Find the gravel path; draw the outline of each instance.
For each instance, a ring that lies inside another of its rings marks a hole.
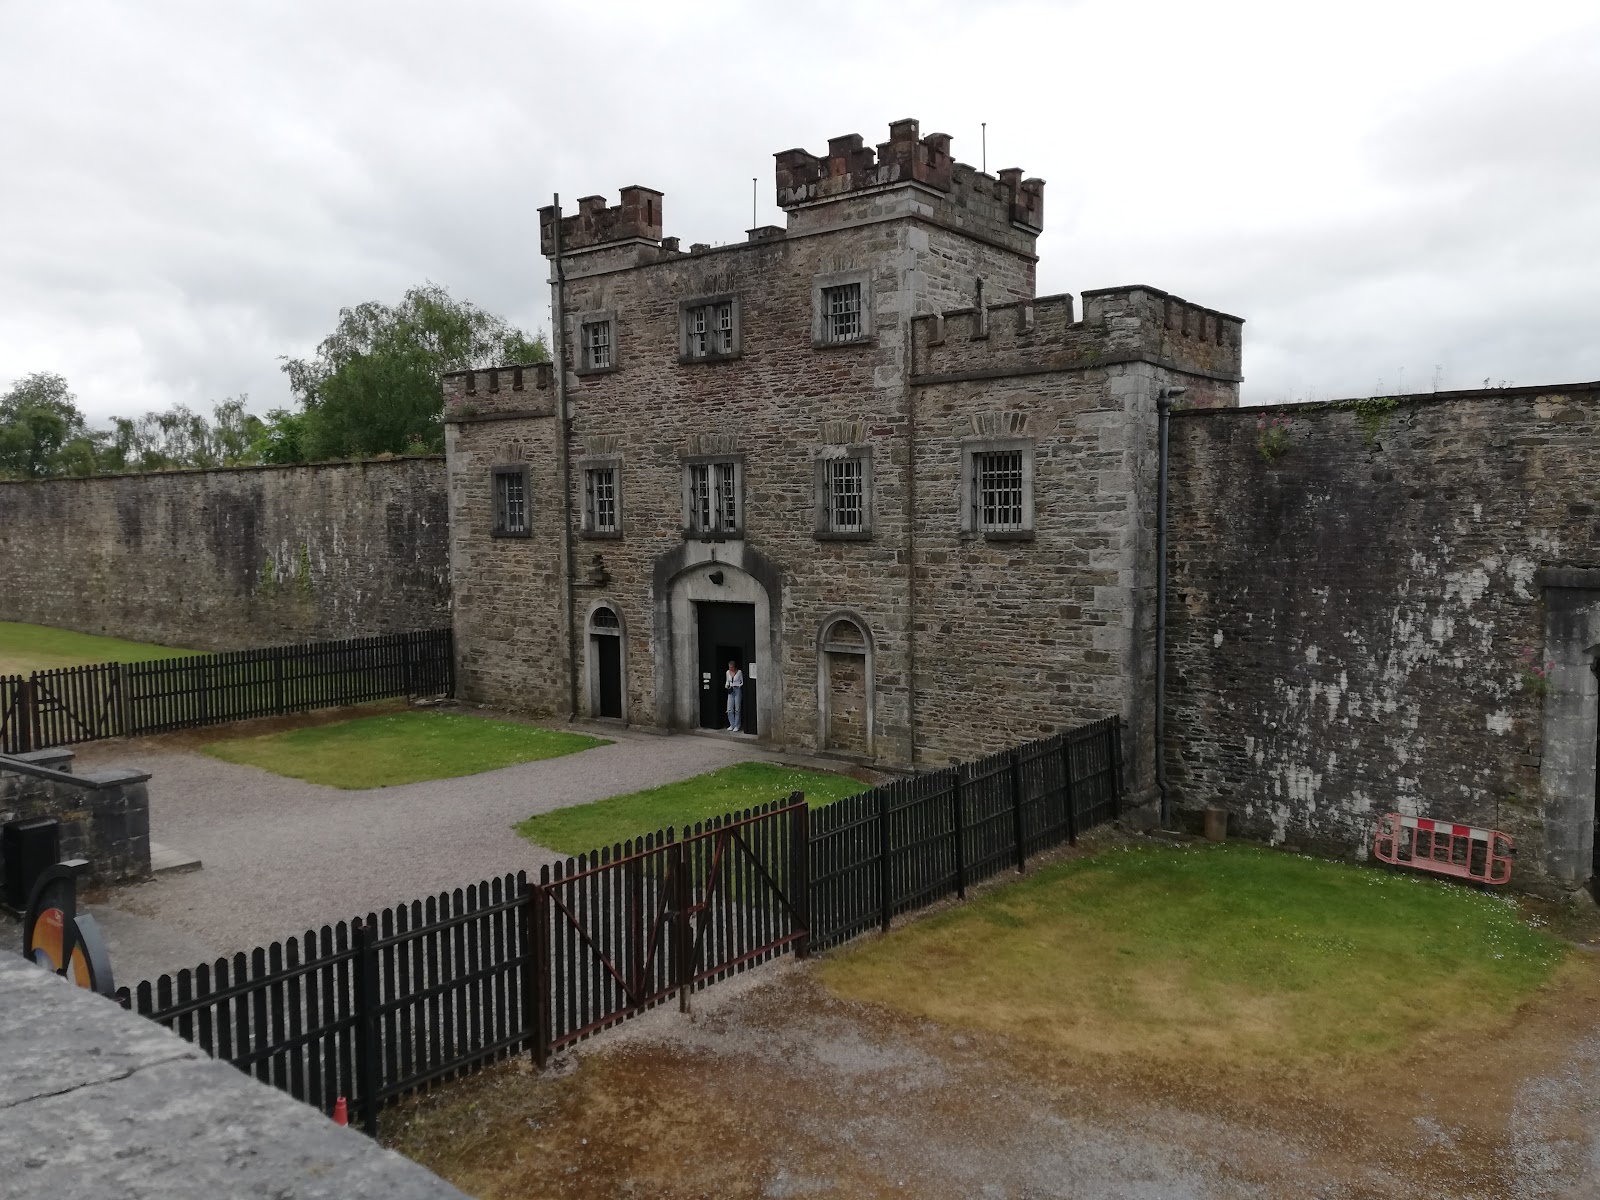
[[[114,765],[150,770],[152,838],[202,859],[203,869],[109,891],[103,903],[88,906],[108,938],[118,983],[127,984],[303,932],[308,928],[556,860],[557,855],[519,839],[510,826],[529,815],[671,782],[741,761],[779,757],[751,745],[697,736],[667,737],[609,728],[594,730],[615,744],[466,777],[364,791],[343,791],[148,743],[103,743],[80,748],[75,770]]]

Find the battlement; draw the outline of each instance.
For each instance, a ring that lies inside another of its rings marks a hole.
[[[587,196],[577,200],[577,212],[561,220],[561,237],[563,253],[605,243],[639,239],[659,243],[663,235],[662,192],[638,185],[621,188],[619,205],[608,207],[604,196]],[[539,209],[541,253],[548,257],[555,254],[555,206],[544,206]]]
[[[445,422],[459,422],[544,414],[554,412],[554,375],[552,363],[546,362],[481,368],[444,373],[441,377]]]
[[[1021,374],[1043,370],[1071,370],[1141,360],[1196,374],[1225,385],[1205,403],[1236,403],[1236,385],[1240,377],[1243,320],[1143,285],[1084,291],[1082,319],[1077,318],[1072,295],[1062,295],[920,316],[912,320],[918,378]],[[1232,401],[1223,398],[1231,389]]]
[[[776,203],[787,212],[898,184],[915,183],[947,195],[950,203],[959,208],[993,207],[988,219],[997,224],[1015,226],[1035,234],[1042,230],[1044,179],[1024,178],[1021,168],[1007,168],[994,177],[951,159],[949,134],[935,133],[922,137],[915,118],[890,123],[889,140],[871,149],[859,133],[830,138],[826,156],[814,155],[803,149],[792,149],[776,154]]]

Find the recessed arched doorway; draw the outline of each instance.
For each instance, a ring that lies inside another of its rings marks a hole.
[[[626,695],[625,678],[626,641],[622,621],[617,607],[603,602],[594,606],[589,614],[586,658],[587,674],[587,712],[590,717],[626,720]]]
[[[875,682],[873,641],[867,621],[857,613],[841,610],[825,618],[819,626],[817,695],[818,711],[818,745],[821,749],[868,757],[875,754]]]

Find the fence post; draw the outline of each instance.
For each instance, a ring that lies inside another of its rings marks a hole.
[[[790,801],[799,805],[793,812],[790,831],[791,851],[790,888],[792,921],[801,935],[795,944],[796,957],[802,959],[808,957],[810,926],[810,866],[809,809],[803,791],[791,794]]]
[[[1025,871],[1026,851],[1024,836],[1023,792],[1020,753],[1019,749],[1013,749],[1008,753],[1009,765],[1008,773],[1012,795],[1013,821],[1016,856],[1016,868],[1020,874]]]
[[[887,933],[890,928],[893,908],[889,808],[889,786],[876,789],[878,803],[879,855],[880,924],[881,932]]]
[[[273,668],[273,710],[275,715],[283,715],[285,711],[284,678],[284,651],[282,647],[278,647],[273,650],[272,658]]]
[[[1124,768],[1122,749],[1122,717],[1111,717],[1111,753],[1113,761],[1113,820],[1120,819],[1121,802],[1124,784],[1123,776]]]
[[[952,791],[953,799],[954,856],[956,885],[958,898],[965,899],[967,881],[964,830],[964,788],[961,765],[957,765],[952,771],[953,777]]]
[[[403,635],[402,645],[403,649],[403,667],[405,692],[408,699],[414,697],[419,693],[416,684],[416,661],[421,645],[421,637],[408,635]]]
[[[690,958],[692,943],[690,928],[690,907],[692,891],[683,841],[674,839],[670,844],[669,861],[669,882],[673,889],[673,922],[674,940],[677,950],[674,964],[680,1011],[685,1014],[690,1011],[690,994],[694,970]],[[669,837],[674,836],[669,829]]]
[[[357,952],[355,979],[355,1013],[357,1021],[357,1035],[355,1047],[356,1079],[365,1132],[376,1139],[378,1132],[378,1106],[380,1050],[378,1036],[378,963],[374,944],[376,932],[371,921],[359,920],[355,923],[355,948]]]
[[[20,741],[19,752],[28,752],[35,749],[40,739],[40,732],[38,728],[38,709],[36,695],[36,671],[19,685],[17,715],[19,719]]]
[[[1061,735],[1060,757],[1063,775],[1063,785],[1067,819],[1068,845],[1076,845],[1078,833],[1078,826],[1070,740],[1068,734]]]
[[[525,955],[522,974],[524,1020],[529,1032],[532,1057],[536,1068],[543,1070],[548,1060],[550,1035],[547,1017],[551,987],[548,930],[548,897],[543,887],[531,881],[525,881],[522,912],[523,936]]]

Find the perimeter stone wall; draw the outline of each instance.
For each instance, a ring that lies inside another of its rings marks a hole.
[[[443,459],[436,456],[290,467],[262,467],[0,483],[0,620],[29,622],[198,650],[219,650],[342,638],[444,626],[450,622],[447,489]]]
[[[1514,879],[1526,886],[1572,886],[1588,877],[1594,813],[1594,640],[1587,634],[1570,654],[1561,613],[1592,601],[1600,544],[1600,384],[1371,400],[1273,410],[1186,412],[1174,416],[1171,439],[1171,593],[1169,615],[1168,769],[1179,810],[1223,804],[1237,834],[1364,858],[1377,814],[1394,811],[1504,829],[1518,840]],[[1288,449],[1273,462],[1261,453],[1263,423],[1288,416]],[[1569,727],[1580,744],[1556,746],[1545,731]],[[1547,662],[1571,660],[1548,679]]]

